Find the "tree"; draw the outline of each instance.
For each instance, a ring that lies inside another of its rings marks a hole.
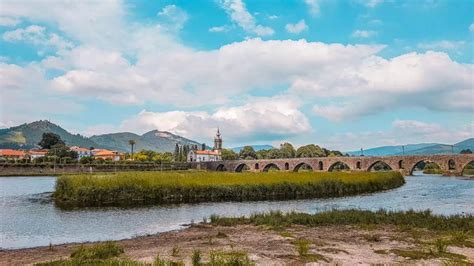
[[[180,152],[180,148],[178,144],[178,143],[175,144],[174,157],[174,161],[179,161]]]
[[[270,149],[267,154],[266,158],[269,159],[273,159],[284,158],[282,153],[280,149],[272,148],[274,149]]]
[[[302,146],[297,149],[296,153],[296,157],[301,158],[324,157],[326,156],[326,154],[323,149],[322,149],[318,146],[313,144],[309,144],[309,145]]]
[[[256,152],[257,156],[257,159],[266,159],[268,158],[268,154],[270,150],[263,149],[261,150],[260,150]]]
[[[74,151],[71,151],[68,147],[61,143],[58,143],[58,144],[51,146],[47,154],[49,156],[55,156],[59,158],[63,158],[67,157],[73,159],[77,159],[78,157],[78,153]]]
[[[41,141],[37,144],[39,145],[44,149],[49,149],[53,146],[59,144],[65,145],[64,141],[62,141],[59,135],[49,132],[45,133],[43,133]]]
[[[257,157],[257,155],[255,151],[252,146],[244,146],[239,153],[239,158],[244,159],[256,159]]]
[[[222,149],[221,154],[222,160],[237,160],[239,157],[239,155],[232,150],[230,149]]]
[[[131,147],[131,157],[133,161],[134,148],[133,150],[135,143],[136,145],[136,141],[134,140],[129,140],[128,143]]]
[[[472,154],[472,151],[469,149],[464,149],[460,151],[460,154]]]
[[[279,158],[294,158],[296,155],[296,151],[291,143],[286,142],[280,145],[280,151],[281,157]]]

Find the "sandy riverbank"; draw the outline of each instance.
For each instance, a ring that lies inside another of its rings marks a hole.
[[[208,255],[211,251],[234,252],[246,253],[251,261],[258,265],[299,265],[307,263],[330,264],[337,264],[351,265],[355,264],[418,263],[429,265],[441,264],[448,259],[444,256],[425,255],[429,253],[415,253],[428,250],[426,245],[433,236],[429,231],[403,231],[393,226],[381,226],[369,228],[364,228],[353,226],[326,226],[316,227],[294,226],[281,230],[275,230],[260,226],[249,225],[223,226],[201,225],[182,230],[118,241],[115,242],[124,248],[125,253],[120,256],[139,261],[151,263],[158,254],[164,259],[176,261],[182,261],[187,265],[191,265],[191,253],[197,249],[202,252],[204,263],[209,259]],[[72,251],[81,244],[65,244],[48,247],[14,250],[0,250],[0,265],[22,265],[68,258]],[[467,261],[474,262],[474,248],[448,246],[447,252],[458,254],[465,256]],[[310,243],[308,256],[300,256],[297,250],[296,240],[305,238]],[[404,257],[399,254],[404,251],[416,251],[409,257]],[[172,256],[172,248],[179,248],[179,253]],[[419,255],[424,259],[416,259]]]

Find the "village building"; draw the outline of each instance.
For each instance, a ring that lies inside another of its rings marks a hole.
[[[31,150],[27,152],[27,156],[32,160],[43,157],[47,156],[48,150],[42,149],[44,150]]]
[[[218,161],[222,160],[221,156],[222,146],[222,138],[219,129],[217,129],[217,131],[216,135],[214,139],[214,145],[213,150],[192,150],[188,153],[187,157],[187,161],[190,162],[201,162]]]
[[[23,159],[26,157],[26,153],[25,152],[20,150],[6,149],[0,149],[0,158],[5,159],[13,159],[15,160],[19,159]]]
[[[92,151],[89,149],[76,146],[73,146],[69,148],[71,149],[69,150],[77,152],[79,160],[84,157],[92,157],[93,155]]]
[[[92,152],[93,157],[96,159],[100,158],[106,160],[119,161],[124,159],[126,155],[117,151],[113,151],[104,149],[93,149]]]

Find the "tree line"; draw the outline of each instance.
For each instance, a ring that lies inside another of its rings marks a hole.
[[[255,151],[252,146],[245,146],[237,153],[230,149],[223,149],[221,154],[223,160],[231,160],[244,159],[248,160],[257,159],[267,159],[290,158],[300,158],[323,157],[348,156],[348,155],[336,150],[330,150],[326,149],[314,144],[305,145],[295,149],[292,144],[287,142],[280,145],[280,148],[266,149]]]

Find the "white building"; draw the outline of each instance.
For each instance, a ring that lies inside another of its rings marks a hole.
[[[76,146],[73,146],[69,148],[71,149],[69,150],[77,152],[78,156],[78,159],[80,159],[84,157],[92,157],[93,155],[92,151],[89,149]]]
[[[222,139],[218,128],[216,135],[214,139],[214,146],[213,150],[192,150],[188,153],[187,157],[187,161],[190,162],[202,162],[217,161],[221,161]]]

